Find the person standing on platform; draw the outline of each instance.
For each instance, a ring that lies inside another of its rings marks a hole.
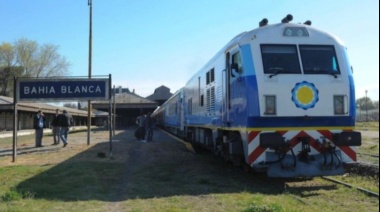
[[[138,127],[135,133],[136,138],[138,138],[141,142],[146,143],[145,136],[145,129],[146,119],[144,115],[142,114],[138,117],[137,118],[136,122],[138,125]]]
[[[43,128],[45,127],[45,122],[46,120],[44,115],[41,110],[38,110],[38,111],[35,117],[34,116],[33,126],[35,130],[35,146],[36,148],[40,147],[44,147],[42,145],[43,132]]]
[[[152,141],[153,133],[153,125],[151,115],[151,113],[147,113],[149,114],[146,114],[145,126],[146,136],[147,141]]]
[[[52,123],[52,129],[54,142],[53,145],[58,145],[60,142],[60,132],[59,117],[58,119],[59,115],[59,109],[56,109],[56,113],[53,118]]]
[[[73,122],[73,119],[71,115],[65,110],[63,110],[63,113],[59,115],[59,124],[61,128],[60,131],[60,135],[61,139],[64,144],[63,147],[66,147],[68,143],[68,137],[69,127],[72,126]]]

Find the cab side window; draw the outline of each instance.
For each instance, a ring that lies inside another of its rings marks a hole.
[[[232,55],[232,71],[231,75],[234,76],[237,74],[242,74],[243,72],[243,68],[242,63],[241,56],[240,52],[237,52]]]

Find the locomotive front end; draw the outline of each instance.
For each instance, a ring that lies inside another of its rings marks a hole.
[[[356,162],[356,147],[361,145],[361,133],[354,131],[356,110],[352,70],[347,57],[346,49],[339,39],[334,36],[305,24],[292,24],[288,19],[279,24],[261,26],[258,30],[252,32],[250,45],[255,69],[254,78],[257,82],[257,99],[252,99],[248,94],[247,98],[252,108],[249,112],[247,140],[248,152],[248,163],[254,168],[259,170],[266,169],[269,177],[304,177],[338,175],[343,174],[345,166]],[[258,104],[259,110],[253,108]]]

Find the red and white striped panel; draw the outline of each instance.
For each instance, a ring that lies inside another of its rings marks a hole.
[[[310,146],[311,150],[310,155],[319,154],[321,153],[320,143],[316,139],[320,140],[323,137],[331,141],[332,139],[333,133],[338,133],[342,131],[335,131],[333,132],[329,130],[293,130],[289,131],[276,131],[279,133],[288,141],[289,140],[295,154],[297,155],[302,149],[302,142],[298,141],[297,137],[310,137]],[[259,147],[260,141],[260,133],[265,131],[250,131],[248,134],[248,163],[252,165],[259,162],[266,161],[265,152],[268,151],[273,151],[266,148]],[[342,146],[336,148],[341,151],[342,155],[342,162],[351,162],[357,160],[356,155],[356,147]]]

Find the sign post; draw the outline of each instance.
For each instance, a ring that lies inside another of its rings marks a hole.
[[[27,79],[23,79],[17,80],[17,86],[19,90],[16,95],[16,101],[28,101],[32,102],[39,101],[57,101],[80,100],[100,100],[109,99],[109,79],[95,79],[72,79],[68,78],[58,79],[50,80],[52,79],[33,79],[29,78]]]
[[[104,100],[111,99],[111,73],[108,78],[93,78],[89,79],[85,78],[20,78],[14,78],[14,124],[13,147],[13,163],[16,159],[18,121],[17,118],[17,102],[44,102],[77,101]],[[112,139],[110,136],[110,143]],[[89,134],[88,136],[88,142],[89,140]],[[109,114],[111,114],[111,110]]]
[[[14,162],[16,161],[17,153],[17,139],[18,125],[18,121],[17,117],[18,117],[17,111],[18,111],[17,105],[17,101],[15,97],[16,97],[16,87],[17,89],[16,82],[16,77],[14,77],[14,94],[13,107],[14,111],[13,116],[13,149],[12,158],[12,162]]]

